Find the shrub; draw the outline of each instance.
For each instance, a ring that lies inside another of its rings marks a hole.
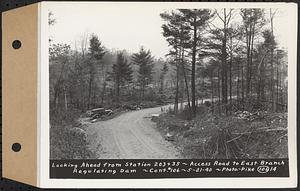
[[[91,158],[92,154],[88,147],[88,142],[86,138],[86,134],[83,127],[77,120],[80,117],[81,113],[79,110],[72,108],[68,108],[67,113],[62,109],[58,109],[50,111],[50,159],[82,159]]]
[[[84,130],[77,127],[73,127],[69,126],[65,127],[60,126],[50,127],[50,158],[53,159],[84,159],[91,158],[93,154],[89,151],[88,147],[88,143],[86,138],[86,134]]]
[[[235,112],[234,114],[227,116],[215,115],[204,110],[208,108],[203,107],[203,112],[200,108],[196,117],[192,120],[186,120],[185,117],[186,110],[177,115],[169,113],[162,114],[158,119],[157,126],[160,131],[164,134],[169,133],[175,136],[174,142],[186,158],[206,158],[210,159],[239,158],[284,158],[288,157],[287,140],[287,117],[286,113],[259,112],[255,113],[245,112]]]

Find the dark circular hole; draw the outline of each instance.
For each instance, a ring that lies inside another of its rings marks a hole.
[[[6,6],[8,7],[9,5],[7,2]]]
[[[19,152],[21,149],[21,144],[17,143],[14,143],[12,146],[12,150],[15,152]]]
[[[17,6],[18,6],[18,4],[14,4]]]
[[[17,40],[14,40],[12,44],[13,48],[15,49],[19,49],[20,48],[22,44],[21,41]]]

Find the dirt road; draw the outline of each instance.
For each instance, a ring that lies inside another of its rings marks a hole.
[[[181,158],[179,153],[170,141],[169,143],[155,128],[155,123],[151,121],[150,115],[156,113],[161,113],[161,107],[155,107],[157,108],[152,108],[135,111],[130,111],[110,120],[93,123],[89,124],[86,130],[88,134],[88,138],[92,149],[96,154],[97,158],[108,159],[169,159]],[[164,106],[164,108],[168,108],[170,106]]]

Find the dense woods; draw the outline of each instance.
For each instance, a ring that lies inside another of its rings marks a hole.
[[[163,34],[171,47],[169,56],[176,65],[177,77],[177,83],[183,79],[186,81],[186,94],[189,108],[191,106],[191,112],[195,115],[197,100],[204,98],[212,98],[212,103],[224,108],[223,112],[231,111],[232,105],[244,108],[254,107],[266,110],[281,111],[286,110],[287,78],[287,54],[285,49],[278,46],[273,31],[273,21],[276,14],[276,10],[256,9],[228,9],[224,8],[219,10],[184,10],[186,9],[162,13],[161,17],[165,20],[165,24],[162,26]],[[178,100],[175,100],[175,113],[177,109]],[[175,92],[177,96],[178,87]]]
[[[162,34],[169,44],[170,50],[165,61],[158,60],[151,55],[151,51],[141,47],[140,51],[132,54],[122,51],[112,51],[102,46],[100,37],[94,34],[87,36],[82,40],[80,49],[71,50],[69,45],[59,44],[51,44],[50,51],[50,99],[52,107],[66,110],[73,107],[82,111],[103,105],[125,101],[140,100],[138,101],[153,100],[152,96],[160,95],[164,88],[174,88],[166,92],[168,97],[174,97],[174,111],[178,112],[179,99],[186,101],[192,115],[195,117],[198,100],[205,98],[212,98],[212,105],[224,106],[229,111],[232,105],[238,102],[240,107],[248,107],[249,103],[253,107],[265,107],[274,111],[286,109],[287,77],[287,54],[285,49],[277,45],[273,30],[273,21],[277,10],[255,9],[225,9],[220,10],[202,9],[182,9],[161,13],[161,17],[164,21],[162,28]],[[167,80],[170,86],[164,86]]]
[[[50,114],[51,126],[59,126],[70,123],[88,110],[101,107],[116,110],[121,110],[130,106],[136,105],[140,108],[160,106],[172,103],[172,107],[169,111],[175,115],[184,115],[186,120],[195,120],[199,113],[209,113],[215,116],[230,116],[239,111],[255,112],[262,111],[283,113],[287,111],[287,51],[285,47],[281,47],[274,33],[273,23],[276,19],[277,10],[269,9],[180,9],[163,12],[159,15],[162,21],[161,34],[169,45],[169,53],[163,58],[157,58],[152,55],[151,51],[141,45],[139,51],[132,53],[125,50],[113,50],[102,45],[101,33],[84,35],[72,48],[69,44],[53,44],[50,38],[49,58],[50,64],[50,82],[49,86],[50,98]],[[53,14],[49,14],[49,25],[55,25]],[[204,104],[206,109],[201,108]]]
[[[160,131],[173,136],[176,144],[186,158],[278,158],[287,157],[287,66],[287,50],[279,45],[275,35],[273,23],[276,18],[277,10],[267,9],[223,9],[216,10],[209,9],[195,10],[184,10],[180,9],[162,13],[161,17],[165,22],[162,27],[164,36],[169,43],[170,49],[169,58],[176,67],[176,83],[174,107],[173,114],[162,114],[157,123]],[[183,111],[178,111],[178,94],[185,94],[187,106]],[[178,86],[183,80],[185,84],[185,91]]]

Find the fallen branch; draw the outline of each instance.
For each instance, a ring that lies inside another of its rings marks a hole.
[[[277,141],[283,138],[283,137],[287,137],[288,135],[289,134],[284,134],[284,135],[279,137],[277,140]]]
[[[264,132],[279,131],[287,131],[287,128],[282,128],[270,129],[266,129],[265,127],[263,128],[258,129],[263,131],[254,131],[250,132],[247,130],[246,132],[240,133],[233,133],[231,134],[240,135],[232,139],[227,141],[227,143],[229,143],[238,139],[242,137],[243,135],[248,134],[256,133],[260,132]],[[265,129],[267,130],[264,130]]]
[[[264,132],[275,131],[287,131],[287,128],[279,128],[275,129],[268,129]]]
[[[242,133],[244,134],[241,134],[238,136],[232,139],[227,141],[227,143],[229,143],[235,140],[240,138],[241,137],[245,134],[247,133]],[[248,131],[248,133],[249,133],[249,132]]]
[[[245,134],[251,133],[253,133],[248,131],[253,127],[250,126],[244,133],[240,133],[237,135],[240,135],[226,142],[228,143],[237,139],[241,137]],[[231,133],[234,134],[238,134],[236,133]]]
[[[271,129],[261,128],[257,131],[248,132],[238,133],[231,133],[233,134],[242,136],[242,135],[254,133],[264,132],[277,131],[287,131],[287,128],[281,128]],[[232,141],[231,139],[230,141]]]

